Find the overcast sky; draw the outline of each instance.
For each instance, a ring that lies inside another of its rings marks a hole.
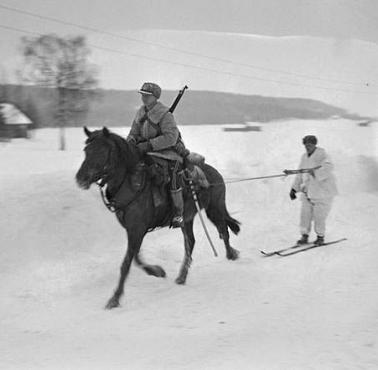
[[[276,36],[289,35],[309,35],[326,37],[349,38],[357,38],[378,43],[378,1],[373,0],[189,0],[49,0],[0,0],[0,4],[7,5],[40,14],[110,30],[119,30],[152,28],[165,29],[222,31],[259,34]],[[21,15],[4,9],[0,9],[0,24],[8,24],[31,27],[35,30],[50,29],[51,25],[48,21],[35,20],[25,15]],[[58,30],[67,28],[54,25]],[[8,37],[2,31],[1,38]]]
[[[364,102],[364,108],[375,106],[376,95],[368,96],[363,94],[377,91],[378,39],[378,0],[106,0],[0,0],[0,81],[15,82],[17,77],[11,77],[21,63],[20,36],[26,36],[20,30],[42,34],[74,35],[83,34],[89,39],[93,60],[100,70],[100,87],[123,89],[136,89],[145,79],[160,83],[165,89],[177,89],[187,83],[191,88],[274,96],[295,96],[308,97],[349,107],[357,101]],[[116,37],[83,29],[73,24],[105,31],[126,37]],[[224,33],[238,33],[271,36],[276,38],[235,36],[229,37]],[[313,36],[323,38],[315,40],[306,38],[277,39],[277,36]],[[212,57],[231,60],[233,64],[218,61]],[[51,17],[70,24],[62,24],[45,18]],[[253,64],[256,68],[246,68],[245,64]],[[352,42],[351,38],[369,42]],[[174,30],[187,32],[156,31],[158,30]],[[194,31],[213,31],[211,35],[205,32],[189,32]],[[160,46],[175,47],[173,51]],[[200,54],[205,57],[194,56],[191,52]],[[35,13],[38,17],[23,12]],[[130,37],[139,40],[130,42]],[[355,92],[359,94],[356,100]]]

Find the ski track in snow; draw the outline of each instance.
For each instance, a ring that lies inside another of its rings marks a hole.
[[[299,201],[291,202],[288,195],[293,178],[262,180],[227,185],[227,203],[230,213],[242,223],[240,236],[231,235],[231,244],[242,253],[238,261],[226,261],[223,245],[212,225],[206,221],[220,257],[214,258],[198,219],[195,223],[196,244],[187,284],[181,287],[174,283],[184,254],[182,237],[179,231],[164,229],[148,234],[141,250],[147,261],[161,265],[168,272],[166,280],[148,276],[133,264],[126,286],[121,308],[106,312],[103,307],[115,288],[126,243],[125,232],[103,205],[96,187],[84,192],[75,185],[74,176],[83,158],[82,152],[84,136],[80,129],[67,129],[68,151],[57,152],[57,130],[39,129],[32,140],[15,140],[11,143],[0,143],[0,285],[1,293],[0,318],[0,369],[327,369],[378,369],[378,252],[376,242],[376,221],[378,217],[378,178],[377,125],[361,128],[351,121],[336,120],[331,121],[294,121],[265,124],[261,133],[225,133],[219,126],[183,127],[182,133],[189,148],[202,153],[226,178],[276,175],[286,168],[296,168],[302,151],[301,138],[306,134],[315,134],[334,160],[340,194],[337,198],[328,221],[327,239],[349,238],[344,242],[281,259],[277,257],[263,258],[258,250],[271,250],[291,245],[298,236]],[[125,136],[127,128],[114,130]]]

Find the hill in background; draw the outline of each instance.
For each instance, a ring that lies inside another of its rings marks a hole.
[[[370,119],[356,114],[349,113],[344,109],[311,99],[297,98],[269,97],[254,95],[245,95],[208,91],[194,91],[188,90],[175,111],[176,119],[180,125],[219,124],[242,123],[249,121],[264,123],[277,120],[296,119],[327,119],[336,116],[353,120]],[[76,112],[70,126],[99,126],[103,125],[112,126],[126,126],[130,125],[134,117],[136,110],[141,105],[140,96],[136,91],[109,90],[99,89],[95,99],[91,102],[88,113]],[[56,95],[54,90],[40,87],[15,85],[3,85],[3,95],[2,100],[16,105],[34,121],[37,127],[55,127],[54,110],[56,103]],[[160,100],[168,106],[174,101],[177,91],[165,91]]]

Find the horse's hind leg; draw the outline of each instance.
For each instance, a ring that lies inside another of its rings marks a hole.
[[[178,276],[175,280],[177,284],[185,284],[187,276],[192,260],[192,252],[194,247],[195,241],[193,230],[193,219],[186,222],[182,230],[184,238],[185,248],[185,254],[183,262]]]
[[[229,232],[227,226],[228,225],[223,225],[219,227],[218,230],[224,242],[226,250],[226,255],[227,259],[231,260],[235,260],[238,259],[239,255],[239,251],[232,247],[229,242]]]
[[[210,207],[205,211],[208,217],[216,227],[218,231],[220,237],[223,241],[225,245],[227,259],[234,260],[238,259],[239,255],[239,251],[235,249],[231,246],[229,241],[230,237],[226,220],[226,215],[224,214],[228,211],[222,212],[214,207]]]
[[[128,246],[127,251],[121,266],[120,272],[120,276],[118,285],[113,295],[109,300],[105,308],[110,309],[114,308],[119,306],[119,300],[122,295],[124,291],[124,284],[130,268],[133,259],[138,252],[140,248],[145,232],[135,231],[128,234]]]
[[[137,254],[134,259],[136,264],[140,267],[149,275],[151,275],[157,277],[166,277],[166,273],[163,268],[157,265],[150,265],[145,263],[141,258],[139,254]]]

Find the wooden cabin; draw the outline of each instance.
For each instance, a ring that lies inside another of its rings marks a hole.
[[[29,117],[28,117],[22,112],[14,105],[9,103],[0,103],[0,138],[8,139],[17,138],[29,138],[29,131],[32,124],[33,123]]]

